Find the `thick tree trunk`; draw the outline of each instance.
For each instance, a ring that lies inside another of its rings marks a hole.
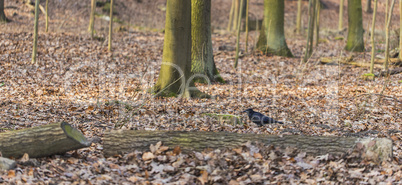
[[[70,125],[64,122],[58,123],[47,125],[26,129],[6,132],[0,134],[0,151],[4,157],[10,157],[19,158],[26,153],[33,158],[50,156],[56,154],[62,154],[68,151],[74,150],[90,146],[91,143],[83,136],[81,132],[74,128]]]
[[[364,52],[363,28],[362,9],[361,0],[348,0],[348,33],[347,44],[344,50],[358,52]]]
[[[264,17],[263,24],[257,44],[257,48],[261,51],[266,54],[272,54],[282,56],[293,57],[291,52],[286,43],[284,31],[284,0],[264,0]]]
[[[191,78],[191,1],[185,0],[168,0],[167,2],[164,44],[162,62],[158,80],[154,87],[150,90],[157,96],[168,96],[197,97],[208,97],[206,94],[202,93],[194,87],[193,80],[189,79]]]
[[[310,154],[315,156],[329,154],[336,155],[341,155],[353,150],[357,146],[363,148],[361,152],[368,158],[376,160],[389,160],[392,156],[392,141],[384,138],[378,138],[374,139],[368,138],[364,139],[347,137],[331,137],[327,136],[317,137],[312,136],[290,135],[280,136],[274,135],[252,134],[243,134],[223,132],[195,132],[173,131],[155,131],[133,130],[113,130],[115,131],[106,132],[104,138],[104,156],[111,156],[131,152],[137,150],[144,151],[149,150],[149,145],[162,141],[163,145],[173,148],[178,145],[185,154],[192,151],[201,151],[207,148],[217,149],[238,147],[249,141],[262,143],[268,145],[272,145],[280,147],[292,147],[297,148]]]
[[[7,22],[7,19],[4,12],[4,0],[0,0],[0,22]]]
[[[202,78],[196,81],[202,82],[211,81],[215,81],[224,82],[217,69],[214,61],[212,45],[211,34],[211,0],[192,0],[191,23],[192,51],[191,49],[192,66],[191,70],[194,74],[198,75]]]

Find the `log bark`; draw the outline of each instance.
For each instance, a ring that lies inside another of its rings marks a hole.
[[[314,156],[329,154],[336,156],[341,155],[353,150],[357,145],[365,146],[362,155],[366,158],[372,158],[375,160],[389,160],[392,156],[392,140],[381,138],[372,139],[368,138],[337,137],[325,136],[318,137],[312,136],[288,135],[284,136],[256,134],[244,134],[221,132],[195,132],[173,131],[155,131],[133,130],[113,130],[105,133],[104,140],[104,156],[111,156],[131,152],[136,150],[141,151],[149,150],[149,145],[162,141],[163,145],[170,147],[180,146],[183,153],[187,153],[193,151],[201,151],[207,148],[217,149],[218,148],[234,148],[240,146],[248,141],[283,147],[294,147]]]
[[[91,142],[89,142],[81,132],[67,123],[63,122],[61,123],[57,123],[31,128],[7,132],[1,133],[0,136],[0,150],[4,158],[5,157],[9,157],[20,158],[25,152],[32,158],[44,157],[53,155],[58,154],[62,154],[68,151],[74,150],[90,146]]]

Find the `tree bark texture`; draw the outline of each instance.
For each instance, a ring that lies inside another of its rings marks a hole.
[[[182,152],[187,153],[193,151],[201,151],[207,148],[217,149],[238,147],[249,141],[262,143],[268,145],[272,145],[280,147],[294,147],[315,156],[328,154],[328,153],[336,156],[344,154],[352,150],[357,146],[363,147],[362,153],[364,157],[376,160],[389,160],[392,156],[392,141],[384,138],[378,138],[374,139],[368,138],[363,139],[359,138],[322,136],[321,137],[311,136],[289,135],[282,136],[257,134],[243,134],[223,132],[195,132],[173,131],[155,131],[133,130],[114,130],[105,133],[104,140],[104,156],[111,156],[131,152],[136,150],[143,151],[149,150],[149,145],[162,141],[163,145],[173,148],[180,145]]]
[[[340,0],[339,14],[339,18],[338,29],[340,31],[342,31],[343,27],[343,20],[344,4],[344,0]]]
[[[166,16],[165,31],[163,52],[161,69],[160,70],[158,81],[152,89],[152,93],[158,96],[170,97],[179,95],[183,97],[206,97],[208,96],[202,93],[193,86],[193,80],[189,80],[191,76],[191,1],[185,0],[169,0],[167,3]]]
[[[301,26],[302,8],[302,0],[298,0],[297,7],[297,11],[296,26],[296,34],[301,34],[301,30],[302,30]]]
[[[7,22],[7,19],[4,12],[4,0],[0,0],[0,22]]]
[[[34,31],[33,38],[34,36],[33,42],[32,59],[32,64],[36,64],[37,52],[37,47],[38,33],[38,29],[39,13],[39,0],[35,0],[35,12],[34,27]]]
[[[95,0],[91,0],[91,7],[90,18],[88,30],[90,32],[91,36],[92,38],[94,34],[94,22],[95,16],[96,2]]]
[[[191,17],[191,33],[192,41],[191,60],[192,58],[191,69],[192,73],[200,76],[200,79],[196,81],[204,82],[208,81],[216,81],[223,82],[223,79],[220,77],[214,61],[212,45],[211,34],[211,0],[191,0],[192,4]]]
[[[361,0],[348,0],[348,33],[347,44],[345,48],[345,50],[349,51],[358,52],[364,52],[363,28],[362,9]]]
[[[366,2],[365,11],[367,13],[372,13],[373,9],[372,11],[371,4],[371,0],[367,0]]]
[[[371,54],[371,58],[370,63],[371,61],[370,68],[370,73],[372,74],[374,73],[374,69],[375,53],[375,42],[374,38],[375,28],[375,24],[377,9],[377,0],[374,0],[374,9],[372,22],[371,35],[370,39],[371,41],[372,49]]]
[[[31,128],[7,132],[1,133],[0,136],[0,150],[3,156],[4,157],[8,157],[21,158],[26,152],[30,157],[34,158],[50,156],[56,154],[62,154],[68,151],[74,150],[86,147],[90,145],[90,142],[83,136],[81,132],[74,128],[67,123],[63,122],[61,123],[57,123]]]
[[[266,54],[272,54],[276,55],[289,57],[293,57],[291,52],[286,43],[284,31],[284,7],[285,5],[283,0],[264,0],[264,17],[262,29],[261,29],[257,44],[257,48],[261,51]]]

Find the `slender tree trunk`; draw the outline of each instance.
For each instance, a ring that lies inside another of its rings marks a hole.
[[[246,47],[245,50],[247,54],[248,50],[248,43],[249,27],[249,0],[246,0],[246,19],[245,23],[246,29],[246,39],[245,43]]]
[[[232,0],[232,3],[229,15],[229,20],[227,28],[227,31],[230,31],[231,29],[231,25],[233,21],[233,15],[234,17],[233,13],[234,15],[235,1],[237,0]]]
[[[201,75],[202,79],[197,81],[203,82],[210,81],[215,81],[224,82],[217,69],[214,61],[212,45],[211,34],[211,0],[192,0],[191,21],[191,27],[192,47],[191,54],[192,62],[192,66],[191,70],[193,74]]]
[[[343,20],[344,4],[344,0],[340,0],[339,15],[339,20],[338,29],[339,31],[343,30]]]
[[[301,34],[301,16],[302,14],[301,15],[302,10],[301,12],[302,6],[302,0],[298,0],[297,9],[296,27],[296,34],[299,34],[297,35]]]
[[[187,0],[167,0],[164,42],[162,62],[158,80],[154,87],[150,91],[158,96],[172,96],[193,97],[209,97],[202,93],[193,86],[191,78],[191,10],[191,1]]]
[[[399,41],[399,58],[402,62],[402,30],[400,27],[399,32],[400,30]],[[399,1],[400,18],[400,25],[402,25],[402,0]]]
[[[389,67],[388,65],[389,61],[388,63],[389,57],[389,41],[390,27],[390,23],[392,19],[392,15],[395,2],[395,0],[392,0],[391,6],[388,12],[389,12],[389,14],[387,20],[388,21],[386,25],[386,44],[385,59],[384,68],[386,73],[388,73],[388,67]]]
[[[313,52],[313,48],[314,34],[314,30],[316,21],[315,17],[316,13],[315,12],[316,8],[316,4],[317,0],[313,0],[313,3],[311,9],[312,7],[311,11],[312,9],[311,16],[312,14],[311,18],[312,24],[311,31],[312,29],[311,34],[310,36],[309,34],[310,41],[309,41],[310,43],[309,48],[310,46],[309,51],[309,56],[310,58]]]
[[[46,0],[45,11],[46,9],[46,16],[45,14],[46,18],[45,31],[46,32],[48,32],[48,24],[49,20],[48,13],[48,1],[50,0]]]
[[[232,30],[236,30],[237,28],[238,18],[237,20],[240,10],[239,5],[240,1],[239,3],[240,0],[235,0],[234,9],[234,14],[233,21],[232,26],[233,24]]]
[[[371,7],[371,0],[367,0],[366,3],[365,12],[367,13],[371,13],[373,11]]]
[[[91,0],[91,5],[90,20],[88,30],[90,33],[92,38],[94,35],[94,22],[95,16],[96,2],[95,0]]]
[[[32,64],[34,64],[36,63],[37,47],[38,33],[38,29],[39,13],[39,0],[36,0],[35,3],[35,12],[34,29],[34,33],[33,38],[34,36],[33,45],[32,60]]]
[[[389,0],[385,0],[386,1],[386,5],[385,9],[386,7],[385,16],[385,24],[383,25],[387,25],[388,16],[389,12],[388,14],[389,10]]]
[[[375,51],[375,42],[374,38],[375,32],[375,24],[377,9],[377,0],[374,0],[374,9],[372,22],[371,35],[371,46],[372,44],[371,58],[370,73],[373,74],[374,72],[373,73],[374,67]]]
[[[0,0],[0,22],[7,22],[7,19],[4,12],[4,0]]]
[[[286,43],[284,31],[284,7],[285,5],[283,0],[264,0],[264,16],[263,25],[261,29],[257,44],[257,49],[261,51],[266,54],[272,54],[282,56],[293,57],[291,52]]]
[[[309,13],[308,30],[307,40],[306,47],[305,55],[303,61],[303,62],[307,62],[307,60],[311,57],[312,51],[314,28],[314,21],[315,23],[314,16],[314,11],[315,5],[314,7],[315,1],[316,0],[309,0],[308,13]]]
[[[363,28],[362,9],[361,0],[348,0],[348,33],[347,44],[345,48],[345,50],[349,51],[358,52],[364,52]]]
[[[110,15],[109,30],[108,45],[108,51],[111,51],[112,49],[112,40],[113,24],[113,0],[110,0]]]
[[[320,13],[321,5],[320,0],[317,0],[316,5],[316,17],[315,15],[316,20],[315,24],[316,40],[315,38],[316,42],[316,46],[318,46],[319,42],[319,29],[320,25],[319,27],[320,21]]]
[[[238,59],[240,50],[239,46],[240,36],[240,31],[242,15],[242,11],[240,9],[239,14],[237,21],[238,19],[237,35],[236,44],[236,48],[235,61],[234,68],[237,68],[238,63]],[[244,3],[244,0],[241,0],[240,7],[242,7]]]

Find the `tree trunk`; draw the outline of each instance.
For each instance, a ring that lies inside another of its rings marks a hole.
[[[4,12],[4,0],[0,0],[0,22],[7,22],[7,19]]]
[[[48,8],[48,1],[50,0],[46,0],[45,10],[46,12],[46,16],[45,14],[46,18],[45,27],[45,32],[48,32],[48,25],[49,21]]]
[[[316,39],[316,47],[318,46],[319,42],[319,32],[320,24],[319,26],[320,22],[320,13],[321,5],[320,0],[318,0],[316,1],[316,5],[315,20],[316,18],[315,27],[315,31],[316,35],[314,36],[316,36],[315,41]]]
[[[296,27],[296,34],[299,34],[297,35],[301,34],[301,29],[302,31],[301,24],[301,17],[302,13],[301,15],[302,9],[301,11],[302,7],[302,0],[298,0],[297,9]]]
[[[194,85],[193,80],[190,79],[191,73],[191,1],[185,0],[167,0],[165,31],[162,63],[158,80],[154,87],[150,91],[158,96],[162,96],[169,97],[173,96],[190,97],[208,97],[206,94],[202,93],[193,86]]]
[[[399,38],[399,57],[398,57],[402,62],[402,30],[400,27],[399,31],[400,31],[399,35],[400,33]],[[399,1],[400,18],[400,25],[402,25],[402,0]]]
[[[94,35],[94,22],[95,16],[96,2],[95,0],[91,0],[91,5],[90,20],[88,30],[90,33],[92,38]]]
[[[313,44],[314,29],[314,25],[315,19],[314,21],[315,10],[314,12],[315,6],[315,1],[317,0],[309,0],[308,12],[309,16],[308,27],[308,33],[307,38],[305,56],[304,54],[303,62],[307,62],[310,57],[311,57],[313,48],[312,46]]]
[[[348,0],[348,33],[347,44],[345,48],[345,50],[349,51],[358,52],[364,52],[363,28],[362,9],[361,0]]]
[[[248,44],[249,28],[249,0],[246,0],[246,18],[245,22],[246,32],[245,50],[246,54],[248,51]]]
[[[261,51],[266,54],[272,54],[282,56],[293,57],[291,52],[286,43],[284,32],[284,0],[264,0],[264,16],[263,25],[259,37],[257,44],[257,48]]]
[[[343,30],[343,20],[344,4],[344,0],[340,0],[339,15],[339,17],[338,30],[341,31]]]
[[[32,64],[36,64],[37,50],[38,31],[39,12],[39,0],[36,0],[35,3],[35,11],[34,28],[34,32],[33,36],[34,38],[33,42],[32,59]]]
[[[374,9],[372,22],[371,35],[371,46],[372,44],[371,58],[370,73],[373,74],[375,57],[375,42],[374,38],[375,28],[375,24],[377,9],[377,0],[374,0]]]
[[[74,128],[70,125],[64,122],[58,123],[20,130],[5,132],[0,134],[0,151],[4,157],[10,157],[19,158],[26,153],[33,158],[44,157],[53,155],[58,154],[62,154],[68,151],[74,150],[90,146],[91,142],[89,142],[81,132]]]
[[[365,11],[367,13],[371,13],[373,11],[371,7],[371,0],[367,0],[366,2]]]
[[[386,44],[385,59],[384,68],[385,72],[389,73],[388,72],[388,65],[389,61],[388,63],[389,57],[389,41],[390,27],[390,23],[392,19],[392,15],[395,2],[395,0],[392,0],[392,2],[391,6],[389,10],[389,15],[385,15],[389,17],[387,19],[388,21],[386,25]]]
[[[232,0],[231,9],[230,8],[229,19],[227,29],[227,31],[230,31],[231,29],[231,25],[233,21],[234,7],[235,9],[234,5],[235,7],[235,0]]]
[[[191,33],[192,41],[191,60],[192,58],[191,69],[192,73],[197,75],[202,79],[196,80],[201,82],[214,81],[224,82],[217,69],[214,61],[212,45],[211,34],[211,0],[192,0],[191,21]]]
[[[336,156],[344,154],[352,150],[357,146],[363,149],[363,154],[368,158],[376,160],[389,160],[392,156],[392,141],[384,138],[378,138],[374,139],[370,138],[360,139],[360,138],[324,136],[318,137],[312,136],[290,135],[279,136],[275,135],[253,134],[243,134],[223,132],[195,132],[173,131],[155,131],[133,130],[114,130],[105,133],[104,140],[104,156],[111,156],[131,152],[136,150],[145,151],[149,150],[149,145],[162,141],[163,145],[173,148],[179,145],[183,153],[188,153],[194,151],[202,151],[207,148],[218,149],[239,147],[247,142],[258,142],[267,145],[272,145],[284,148],[289,147],[297,148],[309,154],[317,156],[320,155],[331,154]]]
[[[110,16],[109,26],[109,30],[108,45],[108,51],[110,52],[112,49],[112,40],[113,24],[113,0],[110,0],[110,14],[109,18]]]
[[[236,47],[235,60],[234,68],[237,68],[239,55],[240,50],[239,46],[240,38],[240,28],[242,16],[242,12],[241,10],[238,19],[237,17],[238,22],[238,26],[236,31],[237,31],[236,43]],[[240,6],[242,7],[244,3],[244,0],[241,0]]]

